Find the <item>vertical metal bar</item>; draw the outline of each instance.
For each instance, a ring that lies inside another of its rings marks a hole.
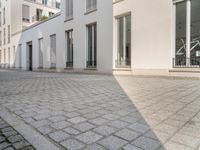
[[[186,11],[187,9],[186,25],[186,58],[187,56],[186,61],[187,59],[186,64],[188,68],[190,65],[190,54],[191,44],[190,46],[191,38],[191,1],[189,0],[187,0],[187,4],[186,9],[187,7]]]

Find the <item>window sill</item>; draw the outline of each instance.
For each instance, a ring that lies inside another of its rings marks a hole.
[[[91,10],[89,10],[83,15],[87,15],[96,11],[97,11],[97,8]]]
[[[125,0],[119,0],[112,3],[115,4],[116,4]]]
[[[64,22],[66,22],[70,21],[74,19],[73,17],[68,17],[70,18],[66,18]]]

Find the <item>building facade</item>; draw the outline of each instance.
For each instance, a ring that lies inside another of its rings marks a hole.
[[[200,7],[200,0],[167,0],[163,1],[157,0],[152,1],[146,0],[66,0],[61,2],[61,12],[47,20],[33,25],[23,30],[18,42],[18,57],[15,62],[17,67],[21,67],[25,70],[81,71],[91,71],[105,73],[113,73],[141,75],[188,76],[200,76],[200,19],[199,15]]]
[[[37,0],[1,0],[0,3],[0,59],[1,67],[9,68],[12,67],[17,67],[21,68],[22,66],[20,59],[21,59],[18,54],[22,52],[18,52],[19,42],[21,40],[21,36],[22,30],[36,23],[45,16],[46,17],[50,17],[60,11],[56,6],[60,6],[56,3],[56,0],[47,1]],[[20,65],[16,66],[16,64],[17,63]]]

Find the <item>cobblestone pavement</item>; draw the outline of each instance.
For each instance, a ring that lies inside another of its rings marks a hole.
[[[200,80],[196,79],[151,78],[127,76],[120,76],[92,75],[70,74],[46,73],[23,72],[5,71],[0,71],[0,104],[10,112],[16,115],[30,126],[41,134],[51,142],[63,149],[75,150],[79,149],[90,150],[116,150],[120,149],[127,150],[198,150],[200,143]]]
[[[29,142],[28,142],[15,130],[6,122],[0,117],[0,150],[35,150],[30,144]]]

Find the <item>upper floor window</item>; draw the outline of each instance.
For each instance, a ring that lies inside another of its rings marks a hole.
[[[5,46],[6,43],[6,29],[4,27],[3,32],[3,42]]]
[[[8,25],[8,43],[10,43],[10,33],[11,35],[10,30],[10,25]]]
[[[2,18],[2,13],[0,11],[0,26],[1,28],[2,20],[1,22]]]
[[[5,8],[3,8],[3,24],[5,24]]]
[[[97,0],[86,0],[86,11],[89,12],[94,10],[97,9]]]
[[[37,21],[41,21],[40,20],[42,16],[43,10],[39,9],[36,9],[36,17]]]
[[[66,0],[66,19],[71,19],[73,16],[73,0]]]
[[[29,8],[30,10],[29,6],[25,5],[23,5],[22,8],[22,20],[25,22],[29,22],[30,20],[30,16],[29,11],[30,13]]]
[[[42,0],[42,4],[48,5],[47,4],[48,0]]]

